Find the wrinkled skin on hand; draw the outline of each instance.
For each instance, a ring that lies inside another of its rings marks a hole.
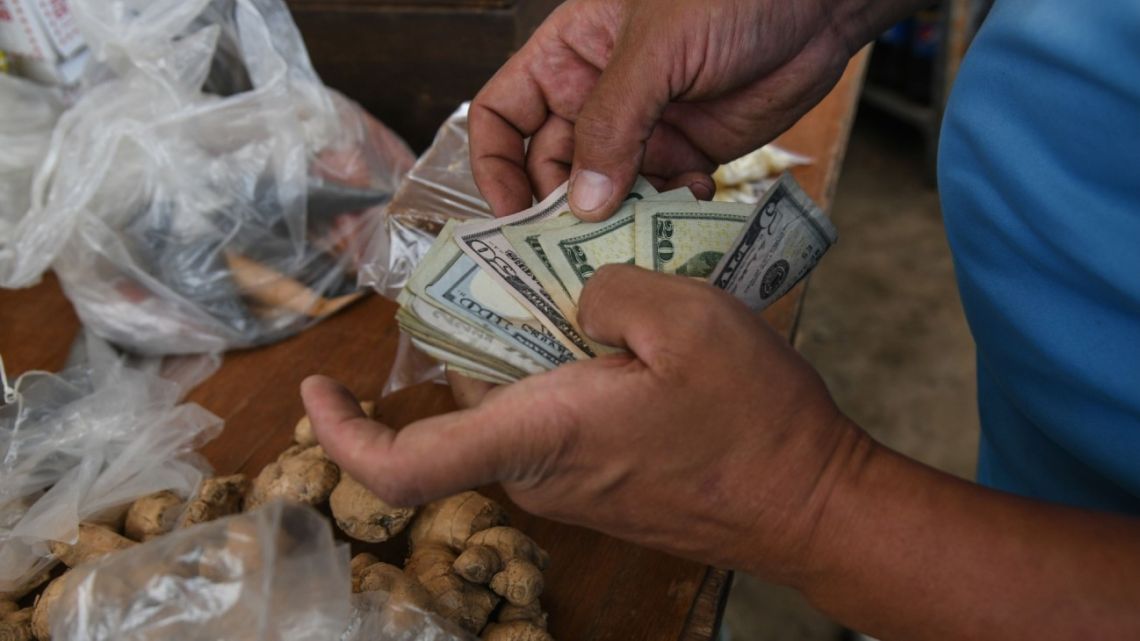
[[[598,341],[628,349],[629,353],[576,362],[496,390],[476,407],[419,421],[398,432],[365,418],[349,393],[331,380],[314,376],[303,384],[303,396],[317,436],[331,458],[386,501],[408,506],[498,480],[522,509],[709,563],[749,569],[791,581],[805,567],[816,524],[838,470],[847,464],[865,435],[838,412],[819,377],[782,338],[735,299],[700,282],[626,266],[606,266],[590,281],[583,293],[580,319],[586,332]]]
[[[860,20],[842,7],[819,0],[788,2],[745,0],[570,0],[559,7],[477,95],[469,111],[472,168],[478,187],[499,216],[529,207],[533,193],[541,197],[571,178],[571,206],[580,217],[597,221],[612,213],[640,171],[661,187],[690,186],[698,197],[711,197],[714,186],[708,175],[719,165],[757,148],[788,128],[835,85],[856,45],[848,33]],[[577,179],[582,169],[610,178],[606,195],[591,194]]]

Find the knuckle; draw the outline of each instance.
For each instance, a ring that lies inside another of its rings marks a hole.
[[[612,265],[604,265],[587,281],[579,300],[579,313],[588,315],[593,314],[595,309],[604,309],[606,301],[612,298],[614,288],[620,285]]]
[[[630,148],[642,145],[645,141],[639,132],[629,126],[628,119],[608,108],[588,108],[581,113],[575,124],[575,148],[583,152],[595,155],[598,161],[611,161],[628,157]]]
[[[663,342],[653,353],[650,365],[654,373],[660,378],[685,387],[685,381],[692,375],[693,365],[693,358],[682,350],[678,350],[674,344]]]
[[[722,335],[724,316],[724,311],[717,298],[702,291],[696,291],[685,297],[683,302],[678,303],[675,312],[676,326],[678,330],[691,337],[698,336],[706,340],[718,340]],[[686,344],[695,345],[695,341],[685,341]]]

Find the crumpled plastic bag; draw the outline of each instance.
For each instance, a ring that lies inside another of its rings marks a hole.
[[[48,549],[48,541],[75,542],[80,521],[117,520],[134,499],[160,490],[171,490],[185,497],[193,494],[209,467],[194,451],[221,431],[222,420],[195,404],[178,404],[185,391],[217,366],[216,360],[200,370],[178,363],[183,380],[172,380],[157,374],[157,360],[138,366],[128,363],[107,344],[89,335],[83,345],[81,362],[56,374],[34,371],[24,373],[11,384],[12,403],[0,406],[0,592],[20,592],[30,579],[55,563]]]
[[[473,641],[446,621],[389,599],[383,593],[351,595],[348,547],[335,542],[328,520],[311,507],[277,500],[254,511],[180,530],[73,570],[68,576],[51,621],[53,641],[208,641]]]
[[[426,612],[410,604],[391,597],[387,592],[371,591],[352,595],[353,619],[345,633],[338,637],[338,641],[476,641],[475,637],[455,624],[434,614]]]
[[[463,103],[441,126],[432,143],[407,174],[387,208],[387,226],[378,228],[368,246],[360,272],[359,282],[361,286],[371,287],[386,297],[394,300],[448,219],[491,218],[492,212],[476,187],[470,166],[467,115],[469,103]]]
[[[257,345],[288,336],[355,300],[357,262],[399,180],[415,160],[404,143],[355,104],[322,86],[283,0],[71,0],[76,22],[93,53],[79,98],[57,123],[49,152],[32,185],[31,208],[0,247],[0,286],[31,285],[51,265],[85,325],[112,342],[146,354],[200,353]]]
[[[470,166],[467,118],[469,103],[463,103],[441,126],[432,143],[407,174],[388,207],[387,225],[376,230],[366,252],[359,279],[360,286],[370,287],[385,297],[396,298],[448,219],[490,218],[494,215],[476,187]],[[430,381],[445,385],[443,366],[436,360],[417,350],[406,335],[401,333],[395,360],[382,393],[387,395],[417,384]]]
[[[30,190],[35,171],[47,153],[53,128],[63,108],[63,101],[58,91],[15,77],[0,73],[0,239],[6,238],[30,206]]]

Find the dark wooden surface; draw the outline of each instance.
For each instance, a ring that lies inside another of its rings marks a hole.
[[[438,0],[421,2],[413,0],[287,0],[305,41],[311,60],[324,82],[360,102],[366,109],[403,136],[412,147],[420,152],[429,144],[439,124],[463,101],[470,100],[510,55],[517,50],[560,0]]]
[[[191,394],[191,399],[224,418],[227,426],[221,436],[206,445],[203,452],[220,473],[240,471],[255,474],[289,445],[294,424],[303,412],[296,388],[309,373],[325,373],[344,382],[363,399],[377,399],[379,418],[398,428],[416,419],[454,409],[448,389],[429,385],[413,388],[383,399],[378,398],[394,356],[398,337],[393,303],[373,295],[298,336],[268,347],[228,354],[221,369]],[[509,505],[513,522],[532,536],[552,554],[543,603],[549,608],[551,632],[562,641],[607,640],[708,640],[715,635],[731,581],[730,573],[609,538],[594,532],[534,517]],[[54,278],[49,275],[41,285],[27,290],[0,291],[0,350],[11,376],[32,369],[57,370],[63,363],[80,324]],[[861,82],[864,56],[858,57],[834,93],[778,141],[789,149],[814,157],[816,163],[793,172],[808,192],[827,209],[833,194]],[[765,314],[770,322],[791,338],[806,285],[800,285]],[[395,541],[373,550],[390,560],[400,561],[404,542]],[[507,502],[499,488],[485,488],[493,497]]]

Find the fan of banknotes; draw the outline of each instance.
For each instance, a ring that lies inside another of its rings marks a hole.
[[[610,219],[595,223],[582,222],[568,210],[566,184],[533,207],[500,219],[447,223],[399,296],[398,322],[417,347],[458,373],[494,383],[507,383],[576,360],[614,351],[587,338],[577,323],[577,302],[586,282],[603,264],[622,263],[685,277],[702,279],[736,296],[757,312],[772,303],[806,275],[838,237],[825,212],[812,202],[789,174],[784,174],[757,204],[698,201],[687,188],[659,193],[644,179],[639,179],[621,207]]]

